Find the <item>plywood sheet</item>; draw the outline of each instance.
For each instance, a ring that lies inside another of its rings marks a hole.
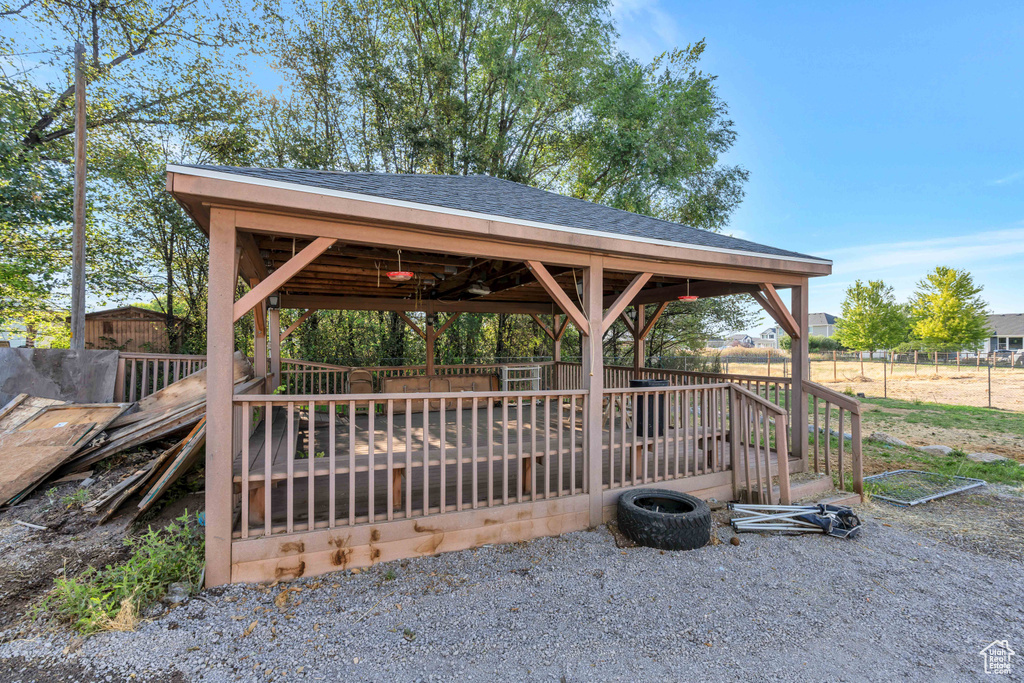
[[[20,425],[34,416],[41,410],[50,406],[59,405],[66,405],[64,400],[41,398],[22,393],[15,397],[0,410],[0,433],[17,430]]]
[[[42,398],[56,399],[80,403],[112,402],[119,354],[117,350],[88,350],[9,348],[0,348],[0,404],[5,404],[19,394],[23,393]]]
[[[24,490],[33,488],[75,452],[82,438],[91,431],[93,423],[15,432],[0,434],[0,504],[4,504]]]

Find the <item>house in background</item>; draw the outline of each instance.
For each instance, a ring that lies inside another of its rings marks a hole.
[[[758,348],[766,348],[779,349],[779,341],[785,334],[780,326],[775,326],[769,327],[762,331],[759,338],[753,338],[753,345]]]
[[[835,328],[837,319],[836,316],[826,313],[811,313],[808,315],[809,333],[812,336],[819,336],[829,338],[833,337],[835,333]]]
[[[167,319],[166,314],[135,306],[124,306],[117,308],[87,313],[85,317],[85,337],[86,349],[116,349],[128,352],[167,352],[171,346],[166,323]],[[176,318],[180,325],[183,320]]]
[[[986,354],[1002,350],[1024,350],[1024,314],[1017,314],[997,314],[988,316],[988,322],[990,333],[989,339],[984,343],[983,350]]]

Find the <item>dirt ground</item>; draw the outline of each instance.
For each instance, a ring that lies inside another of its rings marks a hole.
[[[99,526],[76,505],[63,500],[80,488],[81,482],[68,482],[36,491],[21,504],[0,513],[0,631],[21,619],[29,605],[51,588],[56,577],[76,575],[88,567],[100,568],[124,559],[127,555],[123,540],[129,532],[135,506],[129,502],[109,523]],[[136,464],[152,456],[144,450],[120,459],[108,470],[94,473],[95,482],[88,487],[91,497],[100,494],[134,471]],[[157,528],[165,526],[187,508],[191,511],[202,509],[203,499],[201,492],[179,498],[158,511],[152,518],[142,522]],[[17,521],[48,527],[44,532],[21,525]]]
[[[979,368],[965,362],[960,368],[939,365],[937,374],[934,366],[922,363],[916,369],[911,365],[897,365],[894,373],[890,366],[885,369],[886,381],[883,386],[883,364],[878,362],[864,364],[864,375],[858,362],[837,362],[813,360],[811,364],[811,380],[840,391],[848,388],[872,397],[883,397],[957,405],[988,407],[988,370],[983,366]],[[993,368],[991,375],[992,407],[1024,413],[1024,368],[1004,368]],[[730,374],[766,375],[767,367],[763,364],[747,364],[729,361]],[[772,364],[772,376],[781,376],[784,365],[780,362]]]
[[[875,431],[884,432],[897,437],[913,446],[922,446],[938,444],[945,445],[962,450],[967,453],[990,452],[1012,458],[1024,463],[1024,433],[1012,434],[980,430],[971,430],[936,426],[925,423],[914,423],[899,419],[901,414],[913,412],[890,407],[883,407],[867,403],[862,403],[865,425],[864,437]]]

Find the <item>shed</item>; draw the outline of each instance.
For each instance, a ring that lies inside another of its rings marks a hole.
[[[125,306],[116,308],[87,313],[85,317],[85,338],[86,348],[95,349],[115,349],[128,352],[167,352],[170,346],[166,314],[136,306]],[[174,318],[179,324],[183,321],[179,318]]]

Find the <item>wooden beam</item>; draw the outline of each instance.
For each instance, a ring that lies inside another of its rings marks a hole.
[[[643,327],[639,335],[641,339],[645,339],[649,334],[653,328],[654,325],[662,315],[670,302],[666,301],[661,303],[656,311]]]
[[[545,324],[538,314],[532,313],[531,312],[531,316],[535,322],[547,335],[550,339],[555,340],[555,332]]]
[[[302,324],[306,320],[319,309],[311,308],[305,311],[299,318],[282,333],[280,339],[284,340]]]
[[[538,261],[526,261],[530,270],[559,307],[573,322],[583,335],[590,335],[590,329],[586,317],[572,301],[561,287],[554,279],[543,264]]]
[[[631,282],[608,309],[604,317],[602,324],[602,334],[607,332],[621,312],[630,304],[637,294],[653,275],[650,272],[637,274]]]
[[[284,265],[269,275],[238,301],[234,303],[233,309],[234,321],[239,319],[259,302],[279,289],[306,266],[336,242],[334,238],[319,237],[297,254]]]
[[[436,336],[440,337],[449,327],[463,312],[456,312],[451,314],[442,326],[436,331]]]
[[[555,341],[560,342],[564,334],[568,327],[569,319],[566,315],[566,317],[562,318],[561,322],[556,332]]]
[[[281,294],[281,304],[283,308],[295,309],[315,307],[324,310],[347,310],[439,312],[499,313],[522,314],[536,313],[541,314],[550,314],[558,309],[549,302],[491,301],[485,300],[446,302],[424,299],[377,297],[352,297],[339,295],[317,294]]]
[[[694,295],[704,297],[751,293],[759,290],[757,285],[735,282],[701,281],[699,282],[692,282],[688,288],[686,283],[652,287],[640,291],[630,302],[633,306],[654,303],[671,302],[688,293]],[[614,294],[605,297],[605,306],[610,306],[615,300]]]
[[[627,328],[631,336],[635,336],[636,332],[636,327],[633,321],[628,317],[628,316],[624,309],[619,315],[619,317],[623,322]]]
[[[238,234],[238,245],[242,251],[250,278],[256,277],[259,280],[267,279],[269,273],[252,233],[240,231]]]
[[[266,336],[266,327],[265,312],[262,300],[254,309],[255,329],[257,336]],[[251,288],[256,286],[259,282],[259,278],[250,278],[249,283]]]
[[[781,299],[773,286],[769,283],[763,283],[761,287],[762,298],[754,297],[784,329],[792,338],[796,339],[801,337],[801,331],[800,327]]]
[[[426,339],[426,333],[403,311],[396,311],[397,315],[422,339]]]

